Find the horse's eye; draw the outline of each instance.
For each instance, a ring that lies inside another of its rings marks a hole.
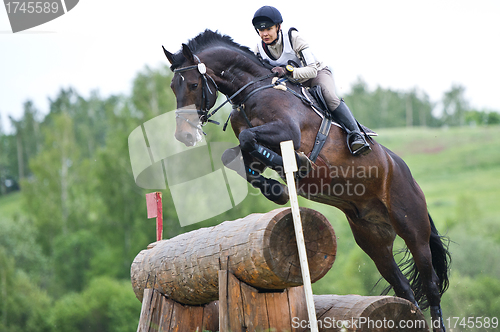
[[[194,90],[197,89],[198,85],[199,84],[196,83],[192,84],[189,86],[190,90]]]

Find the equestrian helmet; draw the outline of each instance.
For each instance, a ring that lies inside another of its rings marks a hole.
[[[283,23],[282,14],[275,7],[269,6],[263,6],[256,11],[252,20],[252,23],[257,30],[270,28],[272,26]]]

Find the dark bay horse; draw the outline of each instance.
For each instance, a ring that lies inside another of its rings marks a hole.
[[[240,143],[237,148],[228,150],[223,156],[223,161],[228,167],[241,149],[247,180],[260,189],[265,196],[279,204],[284,204],[288,199],[287,192],[278,181],[264,178],[261,173],[268,166],[280,172],[280,141],[292,140],[297,151],[297,162],[306,168],[298,180],[298,190],[301,195],[312,200],[335,206],[345,213],[357,244],[370,256],[381,274],[394,290],[396,295],[406,299],[423,309],[430,307],[434,331],[445,331],[440,305],[441,296],[448,287],[449,255],[445,240],[439,235],[428,212],[425,197],[404,161],[388,149],[372,140],[370,144],[372,152],[366,155],[353,156],[347,148],[345,131],[337,126],[332,126],[323,149],[314,163],[309,162],[306,156],[311,153],[322,119],[312,108],[294,94],[300,93],[300,87],[288,83],[285,89],[274,89],[270,70],[247,48],[236,43],[229,37],[207,30],[182,46],[182,50],[174,54],[164,50],[174,72],[171,87],[176,96],[178,112],[176,138],[189,146],[195,144],[201,130],[199,124],[207,122],[212,114],[208,111],[215,105],[217,90],[227,96],[233,105],[240,106],[231,112],[230,119],[232,128]],[[414,258],[410,261],[410,272],[404,275],[393,257],[393,245],[396,235],[402,238]]]

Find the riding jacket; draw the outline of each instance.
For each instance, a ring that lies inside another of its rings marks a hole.
[[[293,66],[297,67],[293,72],[292,78],[302,83],[317,76],[317,72],[327,67],[322,62],[318,61],[311,51],[307,42],[303,39],[295,28],[290,28],[287,34],[283,34],[283,29],[280,30],[277,41],[272,45],[268,45],[261,41],[253,52],[274,66],[284,66],[288,64],[292,61]]]

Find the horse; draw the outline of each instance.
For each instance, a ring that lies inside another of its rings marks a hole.
[[[280,141],[293,140],[300,169],[297,175],[299,194],[309,199],[336,207],[345,214],[357,244],[374,262],[381,275],[389,284],[396,296],[406,299],[422,310],[430,308],[434,331],[445,331],[441,307],[441,297],[448,287],[450,256],[447,239],[439,234],[428,211],[424,194],[412,175],[409,168],[400,157],[373,139],[369,140],[371,150],[369,154],[353,156],[346,143],[347,133],[342,127],[332,125],[315,163],[308,159],[317,141],[316,136],[323,120],[304,99],[299,85],[276,79],[270,69],[248,48],[237,43],[229,36],[208,29],[181,46],[181,50],[174,54],[162,47],[174,73],[171,84],[177,102],[176,139],[188,146],[195,145],[200,136],[201,124],[207,123],[216,110],[210,111],[215,105],[218,92],[224,94],[233,107],[229,120],[234,133],[240,142],[239,146],[228,150],[222,155],[223,163],[230,168],[237,156],[242,157],[245,170],[233,169],[243,175],[269,199],[283,205],[288,199],[286,187],[277,180],[264,178],[261,174],[267,166],[281,172]],[[402,238],[412,257],[405,263],[409,267],[402,270],[394,258],[393,245],[396,235]]]

